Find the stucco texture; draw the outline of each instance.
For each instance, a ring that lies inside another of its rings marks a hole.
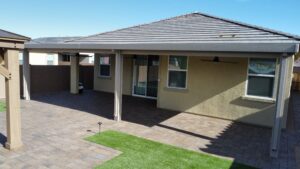
[[[171,89],[167,88],[167,72],[168,56],[161,56],[160,82],[158,96],[158,107],[167,109],[204,115],[248,123],[265,126],[272,126],[275,112],[275,103],[266,103],[258,101],[248,100],[244,99],[247,78],[248,58],[220,58],[225,61],[235,62],[234,64],[230,63],[222,63],[206,62],[202,59],[210,59],[203,57],[189,57],[188,64],[188,76],[187,89]],[[288,99],[290,86],[291,76],[289,76],[287,93],[286,97],[288,106]],[[283,122],[283,128],[286,124],[287,105],[286,107]],[[291,70],[289,70],[289,75],[291,74]]]
[[[102,56],[99,54],[95,54],[95,58],[94,63],[95,64],[94,71],[94,90],[108,92],[114,92],[114,84],[115,76],[114,78],[115,72],[115,59],[114,55],[110,55],[111,59],[111,66],[110,70],[111,72],[111,76],[109,77],[100,77],[99,74],[99,56]],[[123,94],[126,95],[131,95],[132,93],[132,86],[133,66],[133,57],[128,55],[124,57],[123,62]]]
[[[160,56],[159,79],[157,107],[160,108],[184,112],[220,118],[269,127],[273,125],[275,110],[275,103],[269,103],[244,99],[247,78],[248,62],[248,58],[236,57],[220,57],[220,60],[230,61],[235,63],[218,63],[202,61],[205,59],[212,59],[212,57],[198,56],[188,56],[188,63],[187,89],[173,89],[167,88],[168,56]],[[113,92],[114,86],[114,58],[112,55],[111,78],[99,78],[99,57],[95,57],[94,89],[100,91]],[[132,81],[132,56],[124,56],[123,77],[123,94],[127,95],[131,95]],[[289,67],[286,93],[286,104],[282,126],[285,127],[288,108],[288,100],[290,92],[293,58],[290,57],[289,62],[290,66]],[[270,55],[262,56],[263,57],[270,57]],[[277,64],[277,74],[279,67]],[[275,85],[277,82],[277,77],[275,80]],[[278,57],[278,55],[273,57]]]

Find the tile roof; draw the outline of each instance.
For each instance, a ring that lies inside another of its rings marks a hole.
[[[297,53],[299,49],[300,38],[299,36],[239,22],[221,18],[201,13],[193,13],[185,15],[179,16],[154,22],[117,30],[84,37],[80,37],[65,39],[48,38],[41,40],[37,39],[25,44],[25,48],[29,49],[58,51],[62,49],[87,51],[100,50],[138,50],[161,51],[185,51],[208,52],[253,52],[282,53]]]
[[[72,37],[44,37],[33,39],[26,44],[48,44],[63,43],[68,40],[72,40],[77,39],[82,37],[79,36],[76,36]]]
[[[286,33],[243,23],[213,16],[201,13],[192,13],[185,15],[179,16],[159,21],[127,28],[103,33],[68,41],[69,43],[108,44],[162,44],[167,43],[171,44],[175,43],[250,43],[300,43],[300,38],[299,36]]]
[[[17,34],[10,32],[0,29],[0,38],[3,39],[12,39],[24,41],[29,40],[31,39],[28,37]]]

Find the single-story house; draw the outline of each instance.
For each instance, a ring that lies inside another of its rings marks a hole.
[[[48,53],[34,52],[30,52],[30,59],[29,64],[32,65],[53,66],[65,65],[70,65],[70,55],[67,53]],[[81,56],[87,56],[85,57],[81,57],[80,64],[81,65],[89,66],[93,66],[94,64],[94,53],[80,53]],[[52,39],[63,41],[70,39],[69,37],[62,37],[58,38],[57,37],[53,38],[45,38],[32,39],[31,43],[35,42],[36,43],[45,43],[50,41],[50,39],[52,43],[54,40]],[[5,78],[0,76],[0,99],[4,99],[5,97]],[[21,51],[19,54],[19,62],[21,66],[23,63],[23,54]],[[75,38],[77,37],[72,37]]]
[[[42,52],[30,52],[30,57],[29,64],[32,65],[54,66],[63,65],[70,65],[70,55],[67,54],[69,53],[58,53],[52,52],[48,53]],[[56,43],[63,42],[67,40],[73,40],[71,39],[81,38],[79,37],[43,37],[45,38],[40,38],[32,39],[30,43],[40,43],[38,44],[47,43]],[[94,53],[80,53],[81,56],[85,56],[87,57],[82,57],[80,61],[80,65],[88,65],[92,66],[94,63]],[[4,99],[5,97],[5,81],[4,77],[0,77],[0,99]],[[19,54],[19,62],[21,66],[23,63],[23,55],[22,50]]]
[[[68,54],[64,53],[51,53],[35,52],[31,52],[30,55],[30,65],[70,65],[70,57]],[[81,38],[80,36],[76,36],[74,37],[44,37],[40,38],[32,39],[30,43],[32,44],[36,43],[41,44],[46,43],[58,43],[70,40]],[[81,61],[80,59],[80,64],[83,65],[93,65],[94,61],[94,53],[80,53],[81,55],[85,55],[88,57],[82,57]],[[20,64],[22,64],[22,53],[20,53]]]
[[[25,53],[38,51],[47,52],[63,52],[68,53],[91,52],[95,53],[94,76],[94,90],[115,93],[115,108],[114,115],[116,120],[121,120],[122,108],[122,94],[157,100],[157,107],[167,109],[232,120],[250,124],[273,127],[271,153],[274,157],[277,154],[281,128],[285,128],[287,120],[294,56],[299,50],[300,37],[286,33],[200,13],[189,14],[145,24],[57,43],[27,43]],[[78,59],[75,54],[71,59],[71,93],[78,93]],[[24,65],[24,72],[28,71]],[[24,93],[30,94],[30,91]]]

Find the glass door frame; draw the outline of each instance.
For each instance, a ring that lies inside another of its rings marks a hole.
[[[132,96],[144,98],[150,99],[157,100],[157,97],[155,97],[147,96],[147,82],[145,85],[145,95],[139,95],[134,93],[136,78],[137,68],[135,64],[136,60],[137,59],[133,58],[133,71],[132,86]],[[149,60],[148,61],[149,55],[139,55],[136,57],[141,56],[146,56],[147,60],[147,76],[146,78],[148,83],[148,66],[149,68],[148,64]],[[159,68],[158,70],[158,82],[159,80]],[[158,55],[159,59],[158,59],[159,61],[159,66],[160,64],[160,58]]]

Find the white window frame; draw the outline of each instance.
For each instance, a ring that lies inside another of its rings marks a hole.
[[[23,65],[23,54],[21,53],[19,53],[19,64],[22,65]]]
[[[188,73],[189,57],[187,56],[181,55],[183,56],[178,55],[169,55],[168,57],[167,72],[167,85],[166,83],[167,88],[174,89],[183,89],[183,90],[188,88],[187,85],[188,85],[187,80],[188,82]],[[171,71],[186,72],[185,86],[184,88],[180,87],[177,87],[169,86],[169,72]],[[178,69],[180,70],[176,69],[171,69],[169,68],[170,62],[170,57],[172,56],[177,56],[182,57],[182,56],[186,57],[187,58],[187,62],[186,69],[184,70]]]
[[[51,65],[49,66],[54,65],[54,61],[55,57],[53,53],[49,53],[47,54],[46,65]],[[48,63],[51,62],[51,64]]]
[[[275,59],[275,73],[274,75],[258,74],[253,74],[249,73],[249,69],[250,59],[256,57],[250,57],[252,58],[248,58],[247,69],[247,78],[245,86],[245,92],[244,97],[246,98],[262,100],[273,101],[275,101],[276,90],[276,82],[278,74],[277,67],[278,59],[276,58],[261,58],[264,59]],[[274,80],[272,95],[271,97],[267,97],[252,95],[248,95],[248,88],[249,76],[263,77],[267,77],[275,79]]]
[[[99,65],[98,76],[101,77],[106,78],[110,78],[111,76],[111,56],[99,56]],[[105,75],[101,75],[101,67],[102,65],[109,66],[109,75],[107,76]],[[101,57],[109,57],[109,64],[101,64]]]

